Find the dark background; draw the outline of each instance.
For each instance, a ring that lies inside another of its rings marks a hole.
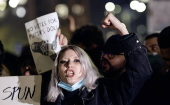
[[[0,16],[2,13],[6,15],[4,17],[0,17],[0,39],[4,45],[5,50],[9,52],[13,53],[18,56],[19,54],[20,56],[21,49],[24,45],[28,44],[28,41],[25,28],[25,23],[34,19],[40,16],[53,12],[55,12],[55,9],[56,5],[61,4],[66,4],[68,7],[68,14],[73,16],[75,20],[76,25],[76,29],[83,25],[85,25],[89,23],[98,25],[102,30],[102,32],[103,30],[105,41],[107,37],[106,34],[112,30],[110,30],[101,28],[101,21],[102,19],[105,15],[105,4],[108,2],[112,2],[117,5],[121,5],[121,11],[119,14],[115,14],[115,15],[121,22],[125,23],[129,31],[129,32],[133,32],[137,34],[142,42],[143,39],[145,35],[146,37],[147,31],[146,21],[147,15],[147,8],[144,12],[140,12],[140,13],[136,11],[131,9],[129,5],[130,5],[131,0],[29,0],[23,5],[19,5],[18,3],[18,6],[14,8],[10,7],[8,3],[11,0],[6,0],[7,5],[4,11],[0,11]],[[65,19],[59,18],[60,23],[60,27],[64,35],[67,36],[68,40],[70,40],[71,34],[68,29],[69,22],[67,18]],[[80,15],[77,15],[73,13],[71,8],[74,4],[78,4],[82,6],[84,9],[84,13]],[[24,17],[23,18],[19,18],[16,14],[15,12],[18,7],[24,7],[26,11],[26,13]],[[146,30],[142,31],[142,33],[138,32],[137,27],[141,24],[145,26]],[[109,34],[111,34],[115,31],[113,31]],[[147,3],[145,3],[146,5],[147,6]]]

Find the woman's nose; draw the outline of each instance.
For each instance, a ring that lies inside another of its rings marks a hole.
[[[73,62],[69,61],[67,64],[67,65],[70,69],[73,65]]]

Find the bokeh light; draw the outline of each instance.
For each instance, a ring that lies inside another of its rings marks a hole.
[[[63,4],[58,4],[55,8],[55,10],[58,14],[59,18],[66,19],[68,16],[68,9],[67,5]]]
[[[16,10],[16,14],[19,18],[23,18],[24,17],[26,13],[26,9],[23,7],[18,7]]]
[[[13,8],[17,7],[17,6],[19,2],[19,0],[10,0],[9,2],[9,6]]]
[[[151,0],[138,0],[141,2],[146,3],[150,1]]]
[[[109,3],[106,3],[105,8],[106,10],[112,12],[110,11],[114,11],[115,7],[115,4],[111,2],[107,2]]]
[[[19,3],[17,4],[21,5],[25,5],[27,2],[27,0],[19,0]]]
[[[0,11],[4,11],[6,7],[6,2],[4,1],[0,1]]]
[[[84,9],[83,6],[82,6],[78,4],[74,4],[72,7],[72,12],[77,15],[82,15],[84,13]]]
[[[131,14],[127,11],[126,10],[124,11],[123,12],[120,16],[123,23],[124,22],[126,24],[130,22],[131,20]]]
[[[6,12],[4,11],[0,11],[0,18],[4,18],[6,14]]]
[[[115,5],[115,12],[116,14],[120,13],[122,8],[121,7],[120,5]]]
[[[135,9],[139,12],[144,12],[146,9],[146,5],[143,3],[139,3],[137,9]]]
[[[130,7],[131,9],[136,10],[138,7],[139,1],[133,0],[132,2],[131,0]]]

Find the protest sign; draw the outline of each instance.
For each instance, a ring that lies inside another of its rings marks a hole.
[[[61,49],[60,45],[59,44],[58,37],[56,37],[56,34],[59,27],[59,22],[58,17],[56,12],[55,12],[48,14],[37,18],[33,20],[26,23],[25,24],[27,34],[30,46],[30,47],[34,60],[38,74],[40,74],[47,71],[51,70],[53,66],[56,53]]]
[[[0,77],[0,85],[1,83],[0,90],[0,105],[40,105],[41,87],[41,81],[42,79],[40,75],[36,75],[38,76],[14,76]]]

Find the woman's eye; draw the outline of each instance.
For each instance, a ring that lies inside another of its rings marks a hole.
[[[66,61],[60,61],[61,65],[62,64],[66,63]]]
[[[73,60],[76,62],[80,62],[80,60],[78,59]]]

